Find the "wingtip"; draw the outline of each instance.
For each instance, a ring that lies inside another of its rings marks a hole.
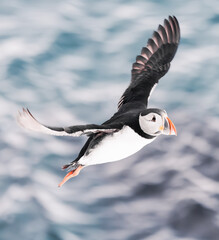
[[[34,131],[39,131],[42,126],[33,116],[27,107],[22,107],[22,110],[20,111],[18,111],[18,113],[16,117],[16,120],[19,126],[25,129],[31,130]]]
[[[16,121],[19,126],[23,128],[25,128],[23,123],[22,122],[22,118],[24,117],[25,109],[26,108],[22,107],[22,111],[18,111],[16,117]]]

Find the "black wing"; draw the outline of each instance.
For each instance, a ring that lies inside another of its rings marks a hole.
[[[23,109],[23,111],[18,114],[17,118],[17,122],[23,127],[30,130],[34,131],[48,134],[58,136],[70,136],[77,137],[83,135],[88,135],[88,136],[92,134],[102,132],[106,133],[110,133],[118,131],[122,127],[120,126],[100,125],[93,124],[83,125],[79,125],[67,127],[54,127],[46,126],[37,121],[33,116],[28,109]]]
[[[149,96],[153,87],[157,84],[159,79],[166,74],[170,67],[170,63],[175,55],[180,39],[180,28],[176,17],[169,16],[169,20],[165,19],[164,21],[164,25],[159,25],[158,30],[154,32],[152,37],[148,41],[147,46],[142,48],[141,55],[136,56],[136,61],[133,65],[132,70],[132,78],[131,82],[129,86],[125,91],[120,100],[118,104],[118,108],[127,103],[134,102],[139,102],[143,103],[147,106]]]

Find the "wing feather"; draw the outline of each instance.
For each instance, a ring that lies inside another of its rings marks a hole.
[[[148,100],[152,89],[158,82],[161,77],[166,74],[170,67],[170,63],[175,55],[177,50],[180,39],[180,29],[179,24],[175,16],[169,16],[169,18],[164,20],[164,24],[158,26],[158,30],[153,32],[152,38],[148,39],[147,46],[142,48],[141,55],[136,56],[136,62],[132,66],[132,79],[130,84],[121,97],[118,104],[119,109],[124,105],[128,103],[133,102],[139,101],[147,106]]]
[[[41,124],[40,122],[36,120],[28,109],[23,108],[23,111],[18,113],[17,118],[17,122],[18,122],[20,126],[29,130],[57,136],[69,136],[78,137],[82,135],[88,135],[88,136],[94,133],[102,132],[106,133],[110,133],[120,130],[111,126],[103,125],[87,124],[89,125],[79,125],[67,127],[52,127]]]

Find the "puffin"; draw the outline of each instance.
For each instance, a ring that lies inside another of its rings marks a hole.
[[[117,161],[128,157],[134,154],[161,135],[177,135],[176,129],[173,123],[168,116],[166,111],[158,108],[148,108],[148,99],[161,78],[168,72],[172,60],[176,53],[180,40],[180,29],[178,21],[175,16],[169,16],[168,19],[164,19],[163,25],[159,25],[157,31],[154,31],[152,36],[148,41],[146,46],[141,49],[141,54],[136,57],[136,61],[133,63],[131,73],[131,80],[129,85],[122,95],[118,103],[118,108],[115,114],[108,120],[101,124],[76,125],[65,127],[54,127],[41,124],[31,113],[27,107],[18,112],[17,119],[18,124],[27,129],[57,136],[67,136],[78,137],[84,135],[88,137],[86,142],[75,159],[61,168],[65,170],[69,171],[58,186],[60,187],[71,178],[77,176],[82,169],[88,166],[98,164]]]

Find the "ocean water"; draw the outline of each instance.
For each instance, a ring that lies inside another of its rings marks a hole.
[[[183,1],[150,1],[146,0],[128,1],[89,1],[69,0],[7,1],[1,0],[0,5],[0,171],[0,239],[45,240],[103,240],[219,240],[219,234],[219,71],[219,5],[217,0]],[[38,134],[21,129],[16,123],[16,113],[23,107],[28,107],[36,118],[45,124],[59,126],[88,123],[100,123],[106,120],[115,112],[119,98],[129,83],[131,65],[155,29],[169,15],[175,15],[180,22],[182,38],[177,54],[167,75],[163,77],[150,100],[149,107],[157,107],[165,109],[178,130],[178,136],[162,136],[139,152],[129,158],[118,162],[89,167],[82,171],[78,177],[69,181],[61,188],[56,187],[66,173],[60,170],[61,166],[71,161],[76,157],[86,138],[57,137]]]

